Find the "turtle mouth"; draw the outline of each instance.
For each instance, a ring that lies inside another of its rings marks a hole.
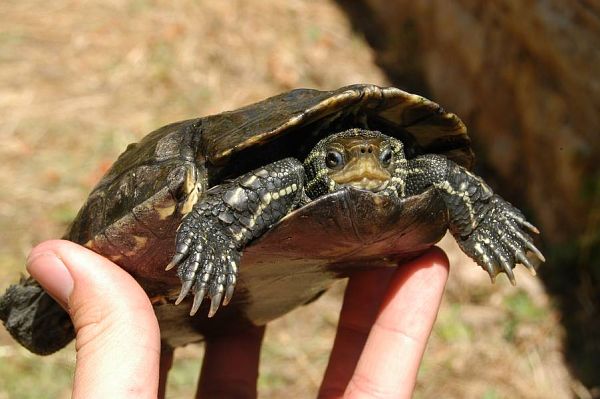
[[[376,193],[384,190],[389,185],[389,180],[370,179],[365,177],[359,180],[351,181],[346,183],[345,186],[349,186],[358,189],[370,191]]]
[[[330,176],[333,181],[342,186],[348,186],[360,189],[374,192],[378,192],[384,189],[388,186],[391,174],[381,166],[375,157],[371,156],[352,160],[341,170],[334,172]]]

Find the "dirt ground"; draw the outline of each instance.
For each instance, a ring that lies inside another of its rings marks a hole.
[[[232,109],[294,87],[335,88],[360,81],[386,85],[386,78],[373,62],[373,55],[361,36],[352,31],[345,15],[331,1],[183,1],[117,0],[84,2],[61,0],[46,2],[26,0],[0,2],[0,133],[0,290],[18,278],[26,255],[34,243],[60,236],[91,188],[127,144],[141,138],[145,133],[170,122]],[[516,272],[519,287],[513,288],[504,277],[491,286],[487,275],[462,255],[450,237],[441,244],[452,260],[452,271],[445,298],[420,371],[415,398],[545,398],[592,397],[568,372],[562,360],[560,318],[537,280],[520,268]],[[259,389],[260,397],[314,397],[324,370],[334,335],[343,287],[342,282],[318,301],[271,324],[267,330],[261,364]],[[69,398],[74,356],[73,346],[42,359],[15,345],[3,329],[0,333],[0,398]],[[200,365],[203,348],[191,345],[178,351],[168,390],[169,398],[192,397]]]

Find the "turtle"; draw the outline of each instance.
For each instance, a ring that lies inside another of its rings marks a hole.
[[[336,280],[368,267],[393,266],[415,257],[435,244],[449,229],[464,252],[476,261],[493,279],[502,272],[515,284],[512,269],[520,262],[535,274],[536,262],[545,260],[533,243],[531,233],[540,233],[518,209],[500,197],[473,171],[474,156],[465,125],[458,117],[427,98],[392,87],[358,84],[329,91],[294,89],[233,111],[169,124],[130,144],[95,187],[67,231],[64,238],[83,245],[114,261],[134,276],[144,288],[154,304],[165,346],[176,347],[247,325],[261,325],[316,298]],[[67,344],[75,336],[67,314],[30,278],[10,287],[0,301],[0,317],[11,334],[28,349],[39,354],[51,353]]]

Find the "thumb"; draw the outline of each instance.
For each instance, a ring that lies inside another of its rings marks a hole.
[[[117,397],[156,398],[158,390],[160,345],[158,324],[148,297],[143,290],[131,276],[118,266],[101,256],[72,242],[56,240],[42,243],[33,249],[27,261],[27,270],[69,313],[75,327],[77,357],[73,393],[74,398],[94,398]]]

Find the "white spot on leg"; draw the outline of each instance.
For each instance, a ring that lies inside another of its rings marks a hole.
[[[261,198],[261,202],[264,204],[268,205],[271,201],[272,197],[270,193],[265,193]]]
[[[239,183],[243,186],[249,188],[254,188],[256,183],[258,180],[258,179],[255,175],[251,175]]]
[[[269,176],[269,172],[268,171],[264,169],[260,169],[260,170],[254,172],[255,175],[262,178],[267,178]]]
[[[245,210],[247,206],[247,202],[248,198],[244,190],[240,187],[236,187],[235,189],[227,191],[223,197],[224,202],[233,208],[239,211]]]

